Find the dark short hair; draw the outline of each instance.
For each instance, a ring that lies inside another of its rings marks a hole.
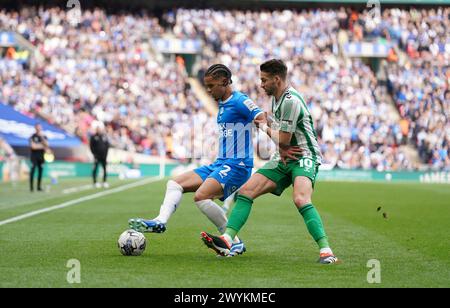
[[[205,73],[205,77],[208,76],[210,76],[214,78],[215,79],[222,77],[226,77],[230,84],[232,75],[231,70],[226,66],[222,64],[215,64],[211,66],[210,66]]]
[[[277,59],[272,59],[267,61],[260,65],[260,71],[265,72],[275,76],[276,75],[285,80],[287,76],[287,67],[285,63],[281,60]]]

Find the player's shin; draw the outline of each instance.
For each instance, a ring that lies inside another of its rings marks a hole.
[[[210,199],[204,199],[206,200],[201,200],[196,202],[197,207],[198,207],[203,214],[208,217],[209,220],[216,226],[220,233],[224,233],[227,223],[227,218],[224,211],[223,210],[220,206]]]
[[[312,204],[306,204],[299,209],[300,213],[304,219],[306,225],[309,232],[313,238],[318,244],[320,249],[324,249],[329,248],[327,237],[325,232],[321,218],[318,212]]]
[[[169,220],[171,216],[176,210],[181,200],[183,193],[183,187],[173,180],[169,180],[167,183],[167,187],[165,197],[162,205],[161,206],[159,215],[155,219],[165,224]]]
[[[236,203],[230,216],[225,234],[226,235],[233,239],[241,229],[246,222],[250,214],[253,202],[253,199],[243,195],[238,195]]]

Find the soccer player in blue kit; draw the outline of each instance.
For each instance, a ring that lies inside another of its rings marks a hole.
[[[224,232],[227,225],[227,218],[224,210],[213,200],[218,198],[223,201],[237,190],[250,178],[253,165],[252,123],[256,120],[260,122],[266,118],[263,112],[245,93],[231,90],[232,74],[229,68],[222,64],[215,64],[208,68],[204,76],[204,82],[206,90],[219,103],[219,112],[217,116],[217,121],[219,128],[219,153],[215,162],[182,174],[168,181],[165,197],[158,216],[150,220],[139,218],[129,219],[130,228],[142,232],[152,232],[161,233],[165,231],[167,222],[179,205],[183,194],[190,192],[195,192],[194,201],[203,214],[207,216],[220,232]],[[244,246],[237,236],[234,239],[234,253],[241,254],[246,250]]]

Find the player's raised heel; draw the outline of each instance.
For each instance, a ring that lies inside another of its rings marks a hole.
[[[129,225],[129,228],[141,232],[146,232],[161,233],[165,232],[166,228],[166,225],[157,220],[145,220],[141,218],[134,218],[136,219],[131,219],[128,221]]]
[[[325,264],[338,264],[342,262],[336,257],[332,254],[320,254],[320,256],[318,262],[318,263]]]
[[[201,238],[205,245],[209,248],[213,250],[217,255],[222,256],[227,256],[230,252],[230,248],[227,242],[225,241],[220,237],[212,235],[206,232],[201,232]]]

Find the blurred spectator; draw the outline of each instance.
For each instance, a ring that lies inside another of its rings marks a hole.
[[[10,145],[7,143],[1,138],[0,139],[0,162],[1,162],[5,161],[14,156],[15,156],[14,152]]]
[[[98,166],[101,165],[103,172],[103,187],[108,188],[109,186],[107,182],[107,159],[109,148],[109,143],[107,135],[104,132],[102,126],[97,126],[95,134],[91,136],[90,141],[90,148],[92,153],[94,157],[94,163],[92,176],[93,182],[94,187],[99,188],[101,187],[100,183],[97,183],[97,176]]]
[[[29,138],[30,150],[30,156],[31,164],[29,184],[30,184],[30,191],[33,192],[34,190],[34,174],[36,170],[38,174],[37,179],[37,191],[43,191],[41,184],[42,180],[43,172],[43,165],[45,162],[44,157],[44,153],[50,149],[48,144],[47,137],[43,133],[41,124],[35,124],[35,133]]]

